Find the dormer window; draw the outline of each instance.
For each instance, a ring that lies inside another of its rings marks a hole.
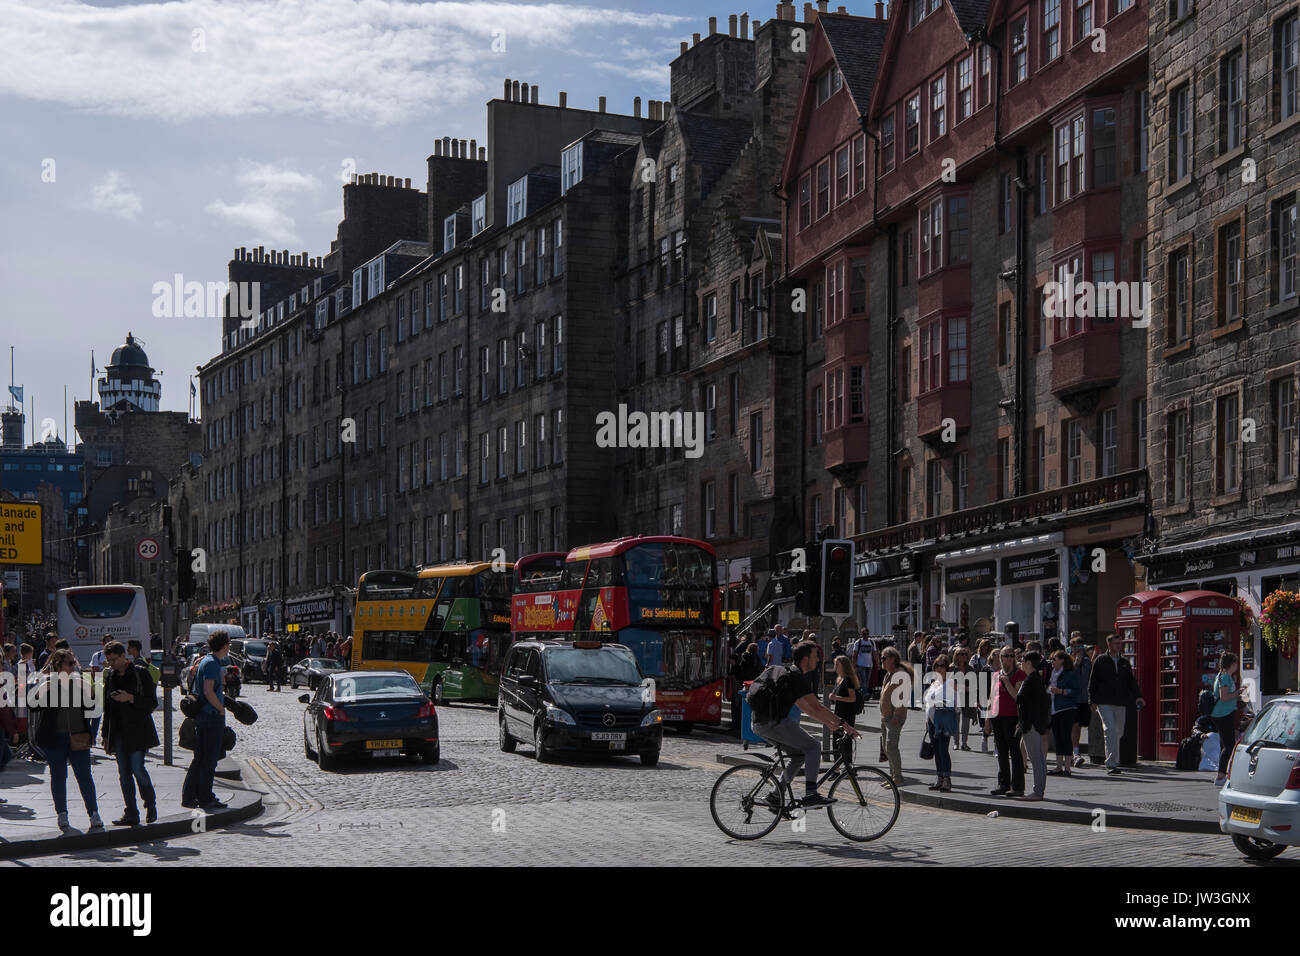
[[[287,310],[290,315],[297,309],[298,297],[296,293],[290,296]],[[283,319],[283,313],[278,317]]]
[[[527,208],[527,177],[525,176],[508,186],[507,219],[506,225],[510,226],[525,217]]]
[[[444,253],[454,248],[456,244],[456,214],[448,215],[444,220],[444,244],[443,249]]]
[[[566,193],[572,187],[583,179],[583,144],[578,142],[563,150],[561,166],[562,180],[562,193]]]
[[[842,75],[836,66],[832,66],[817,77],[816,84],[816,105],[820,106],[842,88]]]
[[[322,329],[328,324],[329,306],[329,300],[325,299],[317,303],[315,313],[315,328]]]
[[[471,208],[471,218],[472,222],[471,231],[471,235],[476,235],[484,230],[486,226],[486,195],[483,195],[473,200]]]
[[[360,306],[364,300],[364,267],[359,267],[354,270],[352,285],[352,294],[351,303],[353,307]]]
[[[368,265],[369,280],[368,289],[368,298],[373,298],[381,294],[384,290],[384,261],[382,257],[372,261]]]

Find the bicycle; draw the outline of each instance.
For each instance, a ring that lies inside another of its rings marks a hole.
[[[710,797],[710,811],[716,825],[730,837],[740,840],[757,840],[773,831],[781,821],[798,819],[793,813],[802,806],[781,778],[786,766],[786,751],[778,744],[775,759],[763,754],[752,755],[765,764],[745,763],[728,769],[715,782]],[[828,796],[836,801],[825,808],[831,823],[841,835],[856,842],[868,842],[884,836],[896,822],[901,802],[898,790],[891,778],[877,768],[853,764],[853,739],[847,735],[837,732],[834,744],[836,759],[817,781],[818,789],[830,780]]]

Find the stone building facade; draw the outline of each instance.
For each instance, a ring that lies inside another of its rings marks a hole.
[[[1177,592],[1199,588],[1241,596],[1256,611],[1273,590],[1300,588],[1300,525],[1297,521],[1297,374],[1300,369],[1300,274],[1297,269],[1297,202],[1300,178],[1300,13],[1294,3],[1260,1],[1252,4],[1169,4],[1152,8],[1149,27],[1151,70],[1151,162],[1148,192],[1152,234],[1147,265],[1154,303],[1147,353],[1150,371],[1149,447],[1152,501],[1158,536],[1146,560],[1149,585]],[[1242,670],[1267,696],[1300,686],[1296,658],[1262,645],[1257,628],[1243,639]]]

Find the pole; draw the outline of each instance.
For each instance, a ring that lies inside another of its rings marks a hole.
[[[821,658],[822,704],[832,711],[833,707],[830,697],[833,685],[826,675],[826,665],[831,662],[831,643],[833,634],[837,632],[839,622],[833,617],[821,616],[820,621],[820,632]],[[823,725],[822,732],[822,749],[824,754],[832,753],[830,728]],[[829,620],[830,627],[826,626]]]

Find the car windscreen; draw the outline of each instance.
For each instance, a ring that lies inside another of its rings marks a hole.
[[[344,665],[342,661],[331,659],[312,659],[308,661],[308,666],[318,669],[344,669]]]
[[[249,641],[244,644],[244,653],[255,656],[265,656],[267,653],[267,646],[265,642],[261,641]]]
[[[68,604],[76,615],[84,619],[109,619],[124,617],[130,609],[135,597],[135,591],[104,591],[73,593],[67,596]]]
[[[404,695],[419,695],[423,692],[408,674],[380,674],[378,675],[359,675],[335,680],[335,699],[342,700],[381,696]]]
[[[1300,700],[1273,701],[1250,726],[1247,731],[1244,743],[1248,745],[1261,740],[1280,745],[1289,749],[1300,749]]]
[[[630,652],[622,648],[603,646],[599,648],[579,648],[559,647],[545,648],[544,655],[547,679],[557,683],[602,683],[640,685],[642,678],[635,661]]]

